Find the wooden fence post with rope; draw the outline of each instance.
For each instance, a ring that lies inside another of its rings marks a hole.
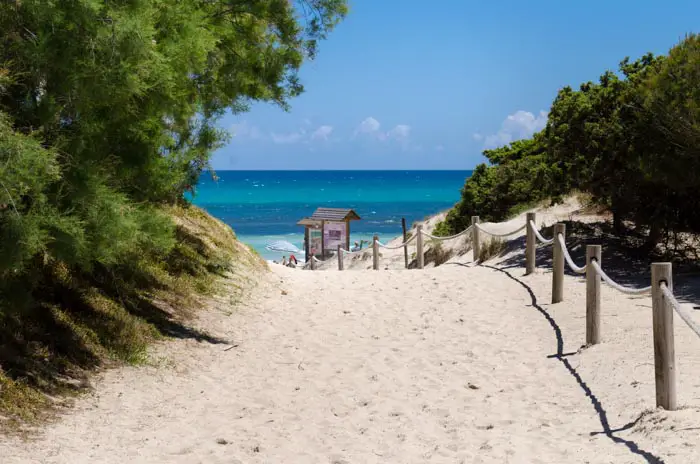
[[[560,234],[565,238],[565,224],[558,223],[554,225],[553,267],[552,290],[552,303],[558,303],[563,301],[564,268],[565,263],[564,252],[558,238]]]
[[[379,269],[379,245],[378,236],[374,234],[373,241],[373,267],[374,271]]]
[[[600,343],[600,317],[601,295],[600,291],[601,283],[601,279],[590,262],[595,261],[600,265],[601,263],[601,245],[588,245],[586,249],[586,345],[592,345]]]
[[[528,275],[534,273],[536,265],[536,238],[531,226],[531,223],[536,223],[536,213],[532,212],[526,214],[526,249],[525,253],[526,265],[526,270],[525,274]]]
[[[407,240],[407,236],[406,219],[402,217],[402,233],[403,241],[405,245],[403,246],[404,252],[404,254],[405,268],[408,269],[409,262],[408,255],[408,245],[406,244]]]
[[[672,263],[653,263],[651,267],[652,279],[652,287],[653,341],[654,350],[656,394],[656,405],[668,410],[677,410],[675,356],[673,321],[673,310],[671,302],[662,292],[661,285],[665,284],[672,291],[673,287],[672,280]]]
[[[473,256],[473,260],[475,263],[479,261],[480,251],[480,243],[479,230],[477,225],[480,221],[479,216],[472,216],[471,220],[472,228],[472,240]]]

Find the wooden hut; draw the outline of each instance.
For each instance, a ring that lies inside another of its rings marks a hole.
[[[321,208],[316,209],[312,216],[300,220],[297,224],[305,227],[304,242],[305,252],[307,262],[312,253],[316,256],[323,258],[335,250],[339,244],[346,249],[350,249],[350,221],[362,219],[353,209],[337,208]]]

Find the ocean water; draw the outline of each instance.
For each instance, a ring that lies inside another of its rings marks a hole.
[[[471,171],[217,171],[218,180],[214,181],[207,173],[203,175],[194,198],[194,203],[230,225],[242,241],[255,249],[266,259],[281,259],[282,253],[268,251],[264,247],[273,240],[285,240],[303,249],[303,227],[295,224],[301,219],[310,216],[317,207],[353,208],[362,219],[358,221],[351,221],[351,242],[370,239],[376,233],[382,242],[402,234],[401,218],[405,217],[409,228],[413,222],[451,207],[459,200],[460,190]]]

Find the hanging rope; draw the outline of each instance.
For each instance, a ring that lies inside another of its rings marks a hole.
[[[633,295],[638,295],[647,294],[651,292],[651,286],[642,288],[634,288],[623,286],[619,284],[610,278],[602,269],[597,261],[593,260],[591,263],[596,272],[597,272],[606,283],[615,289],[623,293]]]
[[[547,245],[553,243],[554,239],[554,238],[551,239],[547,239],[543,237],[537,229],[536,225],[535,225],[534,221],[529,221],[529,225],[533,231],[537,239],[541,242]]]
[[[476,226],[479,230],[489,235],[496,237],[505,237],[513,235],[524,230],[527,226],[526,224],[511,232],[501,234],[488,231],[484,229],[481,225],[477,223]]]
[[[344,255],[350,255],[363,253],[372,251],[373,249],[371,245],[371,241],[367,248],[362,249],[355,251],[351,251],[341,248],[341,251],[342,249]],[[378,240],[377,242],[381,247],[381,244]]]
[[[664,296],[671,304],[671,305],[676,312],[686,323],[690,328],[696,335],[700,336],[700,324],[698,324],[691,315],[677,300],[670,289],[663,281],[660,285],[661,290]]]
[[[442,241],[454,239],[466,234],[472,230],[472,226],[469,226],[468,228],[461,232],[457,234],[450,236],[438,236],[432,235],[424,231],[421,231],[423,235],[431,239],[436,240]]]
[[[585,274],[587,266],[580,267],[576,265],[570,255],[565,243],[564,238],[562,234],[558,234],[557,238],[562,250],[564,254],[565,259],[571,269],[576,273],[581,274]]]
[[[407,245],[414,240],[417,236],[418,235],[415,235],[410,238],[404,242],[398,245],[394,246],[389,246],[382,243],[378,241],[378,243],[379,247],[384,248],[390,250],[394,250],[402,248]]]

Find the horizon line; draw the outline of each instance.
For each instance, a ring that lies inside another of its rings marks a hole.
[[[416,172],[420,171],[443,172],[452,172],[473,171],[474,168],[466,169],[233,169],[229,168],[225,169],[221,168],[214,168],[210,169],[206,169],[202,172],[209,171],[234,171],[247,172],[256,171],[279,172],[360,172]]]

